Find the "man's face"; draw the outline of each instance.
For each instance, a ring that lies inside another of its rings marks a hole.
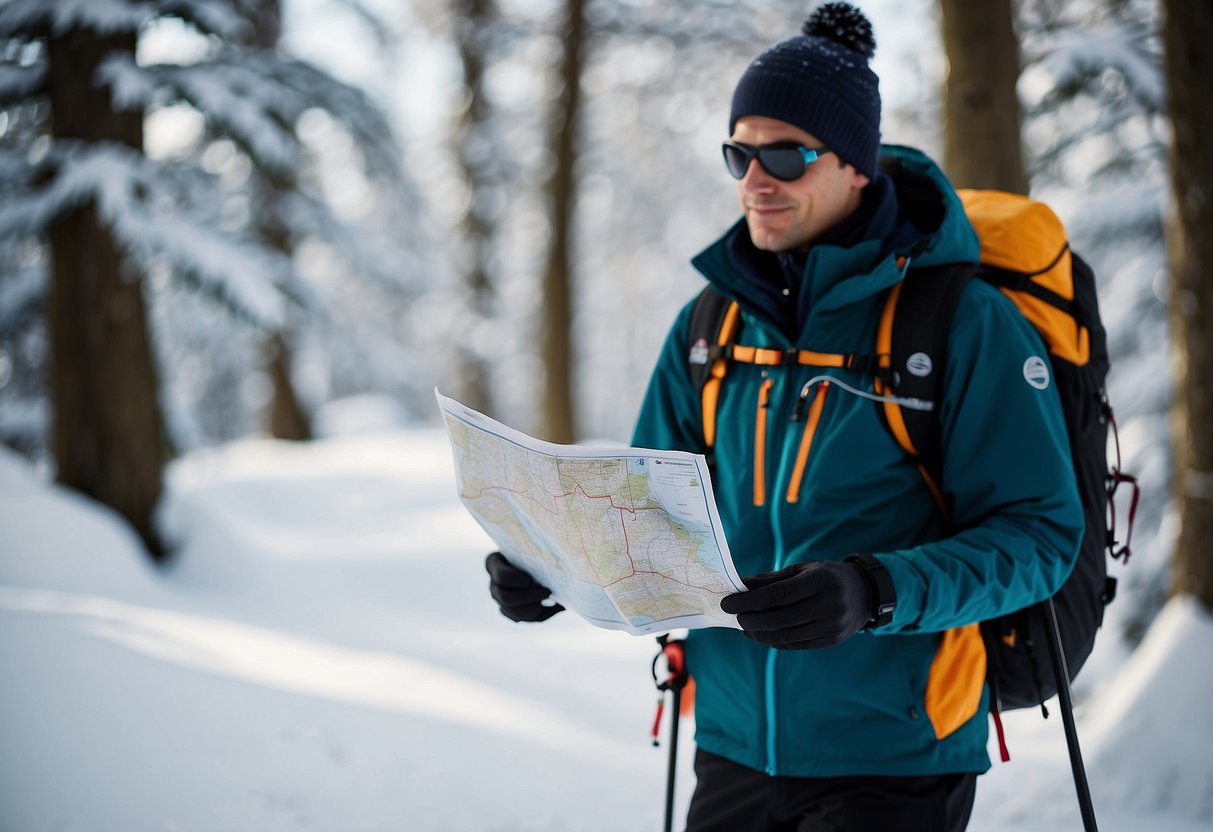
[[[768,174],[756,160],[751,161],[745,176],[737,184],[741,206],[754,244],[759,249],[775,252],[803,249],[855,210],[861,203],[863,189],[871,180],[850,165],[842,166],[836,154],[826,154],[808,166],[803,176],[793,182],[784,182]],[[759,146],[780,142],[795,141],[810,149],[820,148],[825,144],[808,133],[788,123],[761,116],[746,116],[737,121],[732,137],[733,141],[752,146]]]

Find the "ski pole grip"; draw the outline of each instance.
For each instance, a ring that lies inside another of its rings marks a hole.
[[[686,668],[685,657],[684,641],[677,639],[671,640],[666,634],[656,638],[662,650],[654,657],[652,668],[652,675],[658,690],[678,690],[686,686],[689,676]],[[658,681],[657,664],[661,659],[665,659],[667,678],[663,681]]]

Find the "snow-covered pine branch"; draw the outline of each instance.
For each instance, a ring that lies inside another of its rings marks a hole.
[[[305,100],[310,108],[318,108],[326,112],[349,132],[363,159],[367,174],[381,185],[397,187],[406,180],[401,167],[401,154],[394,130],[379,107],[374,104],[363,90],[340,81],[308,63],[296,60],[286,60],[273,52],[263,51],[252,52],[244,50],[244,58],[255,72],[273,79]]]
[[[1108,70],[1118,74],[1125,80],[1125,92],[1147,112],[1159,112],[1165,107],[1166,93],[1159,67],[1160,59],[1152,33],[1146,25],[1137,22],[1112,19],[1085,26],[1074,26],[1056,31],[1047,43],[1027,47],[1024,64],[1045,72],[1051,81],[1049,91],[1033,106],[1032,110],[1049,110],[1059,101],[1072,96],[1078,91],[1099,86]]]
[[[1156,241],[1162,234],[1162,222],[1167,194],[1163,185],[1156,181],[1123,181],[1114,186],[1099,189],[1097,198],[1089,199],[1069,223],[1068,230],[1072,237],[1088,241],[1096,245],[1139,238]]]
[[[192,65],[137,66],[128,56],[114,56],[101,67],[101,80],[110,85],[116,107],[143,110],[184,100],[209,120],[213,133],[229,137],[248,154],[257,168],[271,175],[297,172],[301,148],[295,129],[300,116],[309,109],[321,109],[348,132],[363,161],[364,174],[386,197],[386,207],[398,222],[417,199],[403,172],[392,130],[380,111],[361,90],[338,81],[304,62],[286,60],[271,50],[227,49],[210,60]],[[402,265],[405,248],[399,241],[399,231],[372,239],[368,232],[341,222],[325,202],[297,192],[281,203],[285,224],[296,238],[311,236],[326,240],[355,271],[397,291],[409,283],[400,277],[411,272]]]
[[[271,76],[266,78],[245,56],[246,50],[238,50],[194,65],[182,66],[173,65],[139,66],[128,56],[115,55],[104,62],[99,71],[100,79],[112,87],[114,107],[128,110],[145,109],[179,101],[187,103],[203,115],[216,133],[230,138],[249,154],[255,164],[273,174],[289,174],[299,163],[299,144],[293,129],[294,122],[309,105],[306,99]]]
[[[155,18],[176,17],[190,24],[204,34],[213,35],[223,40],[239,40],[250,36],[256,11],[254,0],[8,0],[0,5],[0,37],[38,37],[60,34],[79,29],[87,29],[101,35],[138,31]]]
[[[38,169],[35,165],[31,165],[28,152],[21,150],[6,148],[0,148],[0,192],[7,200],[9,193],[27,190]],[[0,237],[5,236],[2,220],[0,222]],[[0,202],[0,215],[8,208],[4,204]]]
[[[47,66],[43,56],[39,55],[37,60],[30,64],[10,63],[0,64],[0,109],[16,105],[44,92]]]
[[[399,293],[417,290],[421,274],[414,250],[403,244],[398,228],[393,225],[377,228],[347,223],[335,216],[329,205],[302,191],[295,191],[285,196],[279,208],[286,223],[298,237],[323,240],[350,269],[392,293]]]
[[[59,142],[50,150],[46,163],[55,173],[45,186],[11,196],[0,204],[0,236],[17,238],[38,235],[59,216],[92,201],[122,247],[143,266],[160,260],[170,263],[178,273],[221,300],[243,318],[267,330],[277,330],[285,321],[284,299],[280,286],[289,280],[290,263],[280,255],[240,235],[220,228],[203,215],[189,210],[199,195],[185,195],[170,187],[175,180],[162,175],[163,167],[131,149],[108,143],[87,144]]]
[[[398,205],[410,204],[414,199],[401,168],[399,149],[392,129],[381,112],[362,90],[341,82],[305,62],[286,59],[272,50],[228,48],[206,61],[186,66],[169,65],[139,66],[128,56],[114,56],[102,65],[99,79],[112,86],[114,105],[124,109],[146,109],[181,101],[200,111],[217,134],[229,137],[248,153],[256,165],[273,175],[295,171],[299,162],[300,146],[295,130],[299,117],[309,109],[322,109],[349,132],[361,156],[367,174]]]
[[[224,41],[242,41],[251,36],[257,12],[256,0],[154,0],[158,17],[177,17],[190,24],[205,35],[212,35]]]
[[[102,35],[107,35],[138,30],[157,15],[157,3],[150,0],[9,0],[0,7],[0,37],[59,35],[77,29],[87,29]]]
[[[45,296],[47,280],[47,273],[40,262],[11,264],[5,261],[5,269],[0,280],[0,330],[13,331],[36,309],[40,306]],[[5,240],[4,245],[15,245],[15,241]]]

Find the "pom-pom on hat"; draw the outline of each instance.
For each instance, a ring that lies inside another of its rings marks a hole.
[[[845,2],[832,2],[819,7],[803,25],[802,34],[774,44],[755,58],[740,79],[732,99],[729,127],[731,135],[739,119],[746,116],[764,116],[792,124],[820,139],[840,157],[866,175],[875,176],[879,154],[881,104],[877,77],[868,66],[876,46],[871,24],[859,9]]]

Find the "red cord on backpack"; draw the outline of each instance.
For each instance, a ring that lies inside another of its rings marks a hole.
[[[999,711],[996,705],[990,707],[990,713],[994,722],[1001,761],[1005,763],[1011,760],[1009,748],[1006,742],[1005,734]]]
[[[1123,564],[1127,565],[1131,554],[1131,538],[1141,493],[1137,478],[1121,471],[1121,456],[1117,422],[1109,410],[1109,422],[1112,428],[1116,457],[1116,461],[1108,475],[1107,492],[1110,520],[1110,527],[1108,531],[1108,546],[1112,558],[1121,559]],[[1117,549],[1115,537],[1116,525],[1116,512],[1115,493],[1121,484],[1129,484],[1134,491],[1131,498],[1124,546]]]

